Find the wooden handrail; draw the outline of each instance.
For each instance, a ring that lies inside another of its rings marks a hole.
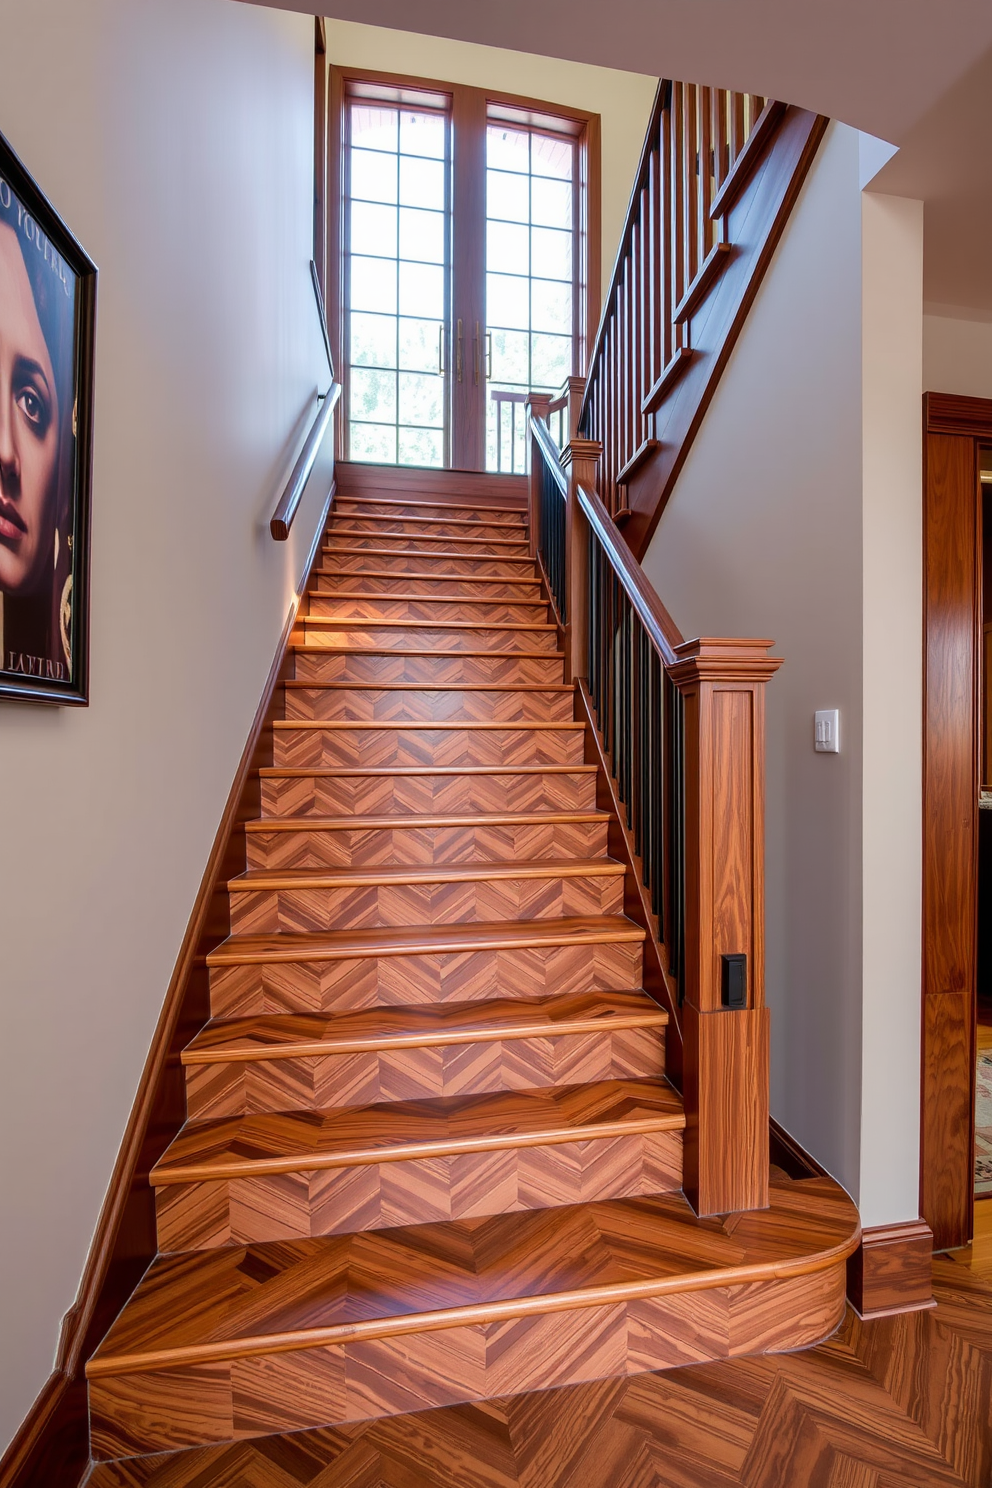
[[[274,540],[283,541],[287,539],[308,480],[311,474],[324,438],[331,424],[334,410],[342,391],[341,385],[334,381],[326,395],[321,395],[321,404],[312,423],[302,449],[277,506],[270,521],[270,533]]]
[[[632,606],[638,615],[651,642],[667,666],[675,665],[676,648],[684,643],[684,639],[623,537],[599,496],[582,485],[576,487],[576,496],[589,524],[596,534]]]
[[[335,379],[333,359],[331,348],[325,308],[321,290],[318,270],[315,261],[311,259],[310,263],[311,279],[325,352],[332,383]]]

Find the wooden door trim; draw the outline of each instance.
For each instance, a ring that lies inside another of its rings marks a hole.
[[[936,1251],[968,1244],[972,1234],[974,1191],[974,1113],[977,935],[978,789],[978,694],[981,660],[980,612],[981,598],[979,444],[992,440],[992,401],[930,392],[924,396],[924,481],[923,792],[920,1212],[933,1231]]]

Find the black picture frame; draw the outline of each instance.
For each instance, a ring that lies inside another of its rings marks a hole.
[[[88,705],[89,699],[90,530],[97,268],[4,137],[0,134],[0,699],[59,705]]]

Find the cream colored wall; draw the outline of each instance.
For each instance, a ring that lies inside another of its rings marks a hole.
[[[326,382],[309,281],[312,183],[312,18],[212,0],[0,0],[0,127],[99,266],[92,554],[91,707],[77,710],[0,702],[0,1192],[0,1443],[6,1443],[50,1370],[61,1317],[71,1302],[192,903],[312,534],[320,492],[310,492],[289,544],[273,544],[265,527],[317,385]]]
[[[544,101],[581,108],[601,115],[602,187],[602,291],[606,291],[657,86],[657,77],[402,31],[389,30],[348,21],[327,20],[327,50],[331,63],[393,72],[507,92]]]
[[[937,312],[929,308],[923,323],[923,390],[987,398],[992,398],[992,321],[986,318],[968,320],[959,308],[955,315]]]
[[[920,951],[920,391],[922,327],[922,208],[860,192],[867,162],[857,132],[834,123],[827,134],[646,557],[645,569],[685,635],[772,636],[786,664],[768,688],[767,825],[767,994],[772,1013],[772,1113],[858,1198],[865,1224],[893,1222],[917,1215]],[[813,748],[813,714],[818,707],[841,709],[841,753],[817,755]]]
[[[917,1218],[919,1201],[920,1025],[922,915],[922,446],[919,397],[923,373],[923,202],[864,192],[862,198],[862,536],[863,689],[862,914],[863,957],[861,1211],[864,1226]]]

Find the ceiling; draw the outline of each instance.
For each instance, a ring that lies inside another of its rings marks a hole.
[[[897,144],[992,44],[991,0],[608,0],[401,0],[325,0],[325,13],[334,17],[747,91],[799,103]],[[267,0],[278,7],[313,14],[313,0]]]
[[[607,0],[333,0],[324,0],[324,13],[337,18],[752,92],[806,106],[901,147],[872,183],[872,188],[925,201],[925,300],[946,307],[992,315],[992,0]],[[313,14],[313,0],[266,0],[275,7]]]

